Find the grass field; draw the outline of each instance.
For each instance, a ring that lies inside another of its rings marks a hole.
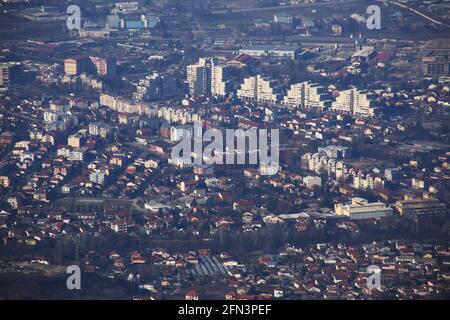
[[[0,40],[24,40],[28,39],[39,40],[57,40],[68,36],[63,22],[54,22],[50,23],[44,22],[36,22],[14,15],[0,13]]]

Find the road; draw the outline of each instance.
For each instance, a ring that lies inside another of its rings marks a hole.
[[[394,1],[389,1],[389,3],[391,3],[405,9],[409,10],[418,15],[435,24],[443,26],[450,27],[450,25],[448,24],[435,19],[405,4]]]
[[[210,13],[215,14],[237,13],[250,12],[267,11],[276,10],[287,10],[296,8],[315,7],[319,6],[336,5],[346,3],[360,2],[360,0],[344,0],[340,1],[335,1],[320,3],[308,3],[296,5],[284,6],[265,7],[249,8],[236,9],[224,10],[219,10],[213,11]]]

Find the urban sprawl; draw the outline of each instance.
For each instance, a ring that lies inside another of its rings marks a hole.
[[[378,1],[382,16],[381,30],[366,28],[368,1],[274,0],[225,1],[163,0],[126,2],[102,1],[16,1],[0,1],[0,299],[215,299],[238,300],[303,299],[449,299],[450,295],[450,19],[447,1]],[[209,161],[201,153],[213,139],[194,139],[180,159],[171,155],[184,138],[195,136],[196,125],[205,132],[213,132],[224,161]],[[261,142],[252,144],[252,133],[258,130],[277,138],[276,168],[261,159]],[[68,290],[66,267],[73,265],[81,267],[81,290]],[[81,29],[67,30],[67,6],[80,6]],[[380,288],[368,287],[369,266],[380,267]]]

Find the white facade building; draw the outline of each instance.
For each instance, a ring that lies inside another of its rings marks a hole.
[[[267,77],[263,77],[259,75],[256,76],[245,78],[239,89],[237,91],[237,96],[241,99],[261,102],[276,103],[280,102],[282,96],[281,92],[281,88],[277,85],[275,81]]]
[[[370,93],[367,91],[360,91],[354,87],[347,90],[341,91],[340,90],[339,95],[336,99],[332,104],[332,110],[341,113],[349,114],[353,115],[366,117],[370,117],[374,116],[376,111],[375,100],[375,95]]]
[[[326,88],[308,81],[292,84],[286,95],[283,100],[283,103],[290,106],[295,107],[311,109],[311,108],[318,109],[324,109],[331,105],[331,101],[328,97],[328,93]]]
[[[211,74],[211,94],[214,96],[224,96],[232,91],[232,84],[229,80],[231,67],[227,66],[216,65],[212,67]]]
[[[301,48],[298,46],[274,45],[249,45],[251,46],[244,47],[239,50],[239,54],[246,54],[251,56],[260,57],[286,58],[295,59],[301,52]]]
[[[174,78],[168,75],[161,75],[157,73],[152,73],[154,74],[148,76],[147,75],[145,79],[141,79],[136,87],[136,91],[133,95],[134,100],[141,101],[150,101],[165,100],[173,98],[178,95],[178,91],[176,82]]]
[[[232,84],[229,80],[231,66],[220,65],[217,58],[200,58],[197,64],[189,65],[187,67],[187,81],[189,89],[189,94],[192,96],[223,96],[231,92]]]
[[[200,58],[197,64],[189,65],[187,67],[187,80],[189,88],[189,94],[192,96],[207,96],[211,95],[211,82],[212,68],[219,63],[216,58]]]
[[[199,114],[193,113],[190,112],[182,109],[178,109],[170,107],[162,107],[158,109],[158,117],[163,119],[170,123],[178,123],[183,124],[197,122],[201,122],[201,117]]]
[[[338,216],[346,216],[351,218],[349,219],[366,219],[381,218],[391,216],[394,210],[382,202],[376,202],[370,203],[365,199],[357,197],[353,197],[351,204],[335,204],[335,214]]]
[[[100,94],[99,103],[102,106],[104,106],[121,113],[132,113],[145,114],[149,116],[156,116],[158,111],[156,106],[143,102],[138,102],[130,101],[126,99],[119,97],[114,96],[107,94]]]

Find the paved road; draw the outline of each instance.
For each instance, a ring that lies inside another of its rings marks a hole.
[[[450,25],[441,21],[435,19],[423,13],[412,7],[405,4],[394,1],[390,1],[388,2],[398,6],[411,11],[416,14],[435,24],[437,24],[443,26],[450,27]]]
[[[362,0],[344,0],[340,1],[335,1],[320,3],[309,3],[296,5],[286,6],[263,7],[249,8],[236,9],[226,10],[218,10],[210,12],[213,14],[225,14],[230,12],[234,13],[251,12],[265,11],[278,10],[287,10],[297,8],[312,7],[332,5],[337,5],[345,3],[359,2]]]

